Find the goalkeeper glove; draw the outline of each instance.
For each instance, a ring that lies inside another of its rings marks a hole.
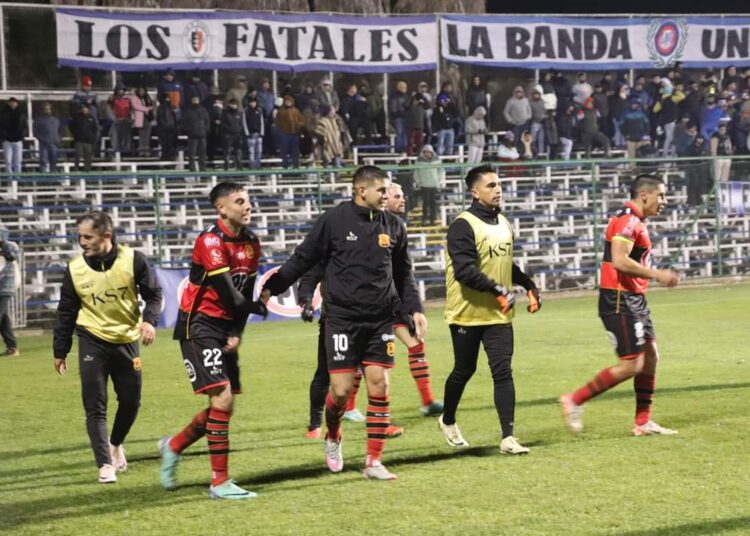
[[[268,310],[266,305],[263,301],[259,300],[252,303],[249,309],[249,313],[261,316],[265,319],[268,314]]]
[[[499,285],[494,288],[495,295],[501,311],[503,314],[507,314],[514,306],[515,298],[514,294],[506,288]]]
[[[532,314],[537,312],[541,308],[542,304],[542,300],[538,289],[535,287],[527,291],[527,296],[529,303],[527,307],[527,311]]]
[[[302,306],[301,317],[302,321],[307,322],[312,322],[314,319],[314,311],[313,307],[309,304],[305,304]]]

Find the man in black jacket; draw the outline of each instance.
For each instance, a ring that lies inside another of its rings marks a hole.
[[[90,212],[77,219],[79,243],[84,252],[69,263],[64,276],[54,332],[53,349],[55,370],[62,375],[67,371],[67,356],[71,349],[73,331],[79,335],[79,364],[87,431],[98,467],[100,483],[116,483],[116,471],[123,472],[128,468],[123,443],[136,418],[140,404],[142,378],[139,339],[147,346],[155,340],[155,329],[161,307],[162,292],[143,254],[114,242],[112,221],[105,212]],[[111,377],[118,400],[118,407],[111,434],[107,438],[107,379]],[[138,293],[146,303],[143,315],[139,310]]]
[[[326,349],[331,388],[325,402],[327,427],[326,446],[326,461],[330,471],[339,472],[343,469],[340,422],[353,385],[356,368],[362,366],[368,390],[366,478],[390,480],[397,478],[383,466],[380,460],[390,419],[387,369],[392,367],[395,350],[395,337],[393,333],[394,310],[400,299],[404,313],[413,315],[417,338],[423,339],[427,325],[418,294],[407,249],[406,230],[396,217],[385,212],[388,176],[384,171],[374,166],[363,166],[356,171],[353,178],[354,199],[329,210],[317,220],[312,230],[290,258],[266,283],[264,291],[276,295],[283,292],[306,272],[321,261],[325,264]]]
[[[90,108],[86,106],[81,106],[77,111],[72,119],[70,126],[70,130],[73,137],[75,153],[75,168],[77,172],[82,158],[84,162],[83,171],[91,171],[91,167],[94,149],[99,133],[99,127],[97,122],[90,112]]]
[[[508,221],[500,212],[502,193],[497,173],[491,166],[480,166],[470,170],[464,180],[474,199],[470,208],[460,214],[449,227],[447,240],[448,260],[446,268],[446,301],[445,316],[450,328],[454,352],[454,367],[446,382],[444,398],[444,412],[438,421],[440,429],[449,445],[456,448],[468,447],[456,423],[456,412],[465,387],[476,370],[480,344],[483,345],[488,357],[494,385],[494,400],[501,427],[500,452],[511,454],[524,454],[530,451],[519,443],[513,435],[515,400],[515,392],[511,367],[513,351],[513,334],[512,323],[514,299],[512,285],[522,285],[527,292],[529,301],[528,312],[535,313],[542,305],[535,283],[513,263],[513,231]]]
[[[18,101],[15,97],[10,97],[5,108],[0,113],[0,140],[3,144],[3,148],[5,157],[6,173],[13,174],[18,174],[22,171],[23,141],[28,132],[27,119]]]
[[[190,105],[185,110],[182,115],[182,130],[188,138],[188,149],[189,167],[191,171],[206,171],[207,167],[207,149],[206,142],[210,126],[210,119],[207,110],[201,105],[198,97],[194,96],[191,100]],[[195,167],[196,152],[198,156],[198,168]]]
[[[223,139],[224,161],[224,169],[228,171],[229,167],[230,158],[234,158],[234,163],[235,169],[241,169],[241,147],[243,127],[243,118],[242,113],[239,109],[239,102],[232,98],[223,112],[221,118],[221,127]]]

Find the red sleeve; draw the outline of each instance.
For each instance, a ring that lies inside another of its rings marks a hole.
[[[642,231],[643,226],[641,220],[636,216],[631,215],[627,216],[620,217],[615,223],[615,226],[613,230],[613,237],[619,237],[635,243],[638,239]]]
[[[203,267],[209,277],[229,270],[229,260],[226,253],[222,239],[216,235],[211,233],[207,233],[198,238],[194,252],[194,260]]]

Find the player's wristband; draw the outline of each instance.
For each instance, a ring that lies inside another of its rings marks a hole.
[[[494,292],[496,295],[496,300],[502,313],[506,314],[513,308],[515,300],[515,295],[505,287],[499,285],[494,288]]]

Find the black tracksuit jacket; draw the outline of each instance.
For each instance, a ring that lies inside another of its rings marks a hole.
[[[293,254],[265,286],[275,295],[280,294],[318,263],[322,262],[325,266],[324,302],[327,316],[360,321],[374,321],[393,318],[402,301],[404,311],[411,314],[422,310],[407,248],[406,228],[398,218],[386,212],[361,207],[351,201],[342,203],[319,217],[313,228]]]

